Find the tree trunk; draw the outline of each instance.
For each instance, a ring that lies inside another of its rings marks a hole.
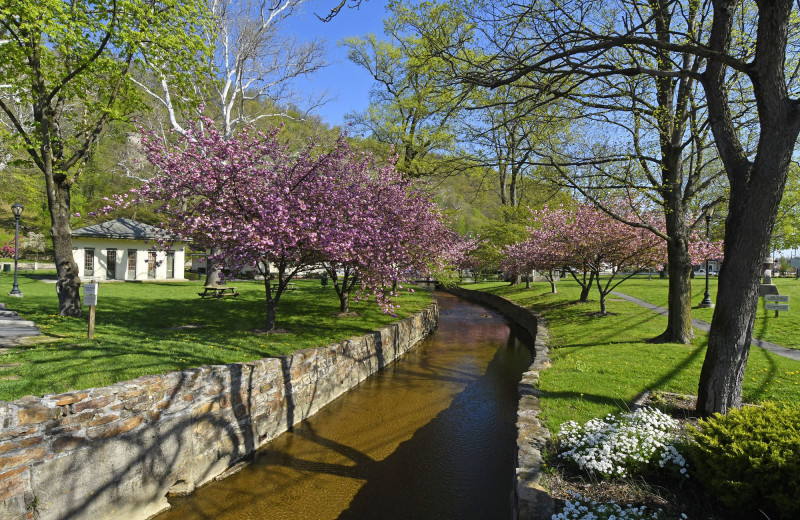
[[[667,245],[669,262],[667,267],[669,275],[668,284],[668,322],[666,330],[651,341],[655,342],[667,342],[685,344],[691,343],[693,335],[691,312],[691,284],[692,266],[688,248],[688,242],[685,231],[676,231],[671,234],[671,239],[667,241]],[[682,216],[680,222],[674,222],[675,227],[679,226],[685,230]]]
[[[269,266],[267,263],[266,273],[264,277],[266,306],[266,318],[265,325],[263,330],[268,332],[273,330],[275,326],[276,310],[276,301],[273,297],[271,283],[269,279]]]
[[[343,291],[339,294],[340,304],[340,312],[345,313],[349,312],[349,301],[350,291]]]
[[[603,289],[601,283],[599,274],[595,277],[597,288],[599,293],[600,305],[600,313],[603,317],[607,314],[606,305],[606,294]],[[605,286],[608,287],[608,285]],[[616,268],[615,271],[616,273]]]
[[[593,270],[589,275],[589,279],[588,283],[584,283],[581,290],[579,302],[587,302],[591,289],[595,274]],[[585,271],[584,273],[584,280],[585,278]]]
[[[273,331],[275,327],[276,309],[276,304],[274,300],[268,297],[267,302],[267,309],[266,320],[264,330],[267,331]]]
[[[723,413],[742,405],[742,386],[747,363],[755,318],[758,305],[758,293],[762,263],[769,249],[769,242],[785,180],[781,180],[779,172],[781,166],[775,158],[780,155],[776,152],[764,171],[758,171],[758,163],[751,177],[751,188],[744,198],[732,197],[731,208],[726,225],[723,262],[720,270],[716,303],[709,336],[708,348],[701,372],[698,393],[697,411],[704,415]],[[783,171],[788,171],[788,157],[792,147],[786,147],[787,152],[784,156],[786,165]]]
[[[212,255],[218,255],[222,252],[220,248],[214,247],[212,249],[206,264],[206,276],[205,285],[218,285],[221,280],[221,273],[220,266],[216,262],[212,263],[211,259],[210,259]]]
[[[789,97],[785,82],[786,50],[793,2],[787,0],[758,3],[758,24],[755,56],[750,64],[749,74],[758,111],[759,136],[756,155],[752,163],[740,143],[733,122],[726,83],[729,79],[727,67],[720,61],[710,60],[702,77],[714,137],[730,183],[730,200],[725,232],[724,259],[720,272],[716,304],[709,337],[708,347],[699,382],[697,409],[701,414],[725,413],[730,409],[741,405],[743,381],[757,307],[759,279],[763,260],[769,249],[769,243],[788,174],[790,163],[800,129],[797,101]],[[709,38],[709,46],[712,51],[729,52],[735,14],[726,1],[714,2],[714,18]]]
[[[50,172],[45,171],[49,207],[51,219],[51,234],[53,242],[53,256],[57,271],[57,282],[56,287],[59,303],[59,312],[60,316],[79,317],[82,313],[79,288],[81,284],[78,266],[73,257],[70,221],[70,185],[62,174],[56,179],[51,168]]]

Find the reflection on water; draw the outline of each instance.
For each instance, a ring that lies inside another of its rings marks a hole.
[[[232,477],[205,486],[189,497],[171,500],[173,508],[157,519],[303,519],[510,519],[510,499],[514,470],[517,383],[532,359],[531,350],[517,336],[522,332],[510,327],[501,315],[445,293],[436,293],[440,304],[440,328],[404,358],[382,371],[260,450],[253,463]]]

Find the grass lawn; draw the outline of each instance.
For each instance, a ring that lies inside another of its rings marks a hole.
[[[781,312],[776,319],[774,311],[765,311],[763,298],[759,300],[759,308],[756,318],[753,334],[755,338],[765,340],[791,349],[800,349],[800,300],[800,281],[793,278],[773,278],[780,294],[790,296],[790,312]],[[654,277],[650,282],[645,278],[633,278],[620,285],[617,291],[667,308],[668,280]],[[696,307],[703,298],[705,287],[705,278],[694,278],[692,282],[693,317],[710,323],[713,316],[713,309]],[[709,290],[713,302],[716,300],[717,279],[713,277],[709,279]]]
[[[22,317],[34,321],[43,333],[41,340],[0,354],[0,400],[11,400],[27,395],[39,395],[103,386],[141,376],[206,365],[239,362],[286,354],[296,350],[320,346],[366,333],[423,309],[432,301],[428,291],[404,292],[398,299],[398,317],[384,314],[373,301],[351,302],[351,309],[357,316],[338,317],[338,300],[332,286],[322,287],[319,280],[300,280],[295,283],[297,290],[283,294],[277,310],[276,326],[288,332],[280,334],[257,334],[252,331],[263,326],[265,319],[264,287],[262,282],[238,281],[232,283],[242,295],[236,299],[202,300],[197,296],[203,282],[165,283],[104,283],[99,286],[94,340],[87,340],[87,318],[59,318],[55,285],[26,276],[18,278],[23,298],[8,297],[14,276],[0,275],[0,300]]]
[[[610,295],[607,301],[608,311],[614,315],[603,317],[592,316],[599,308],[596,291],[589,297],[594,299],[587,303],[575,303],[579,296],[579,287],[573,280],[558,283],[559,294],[551,294],[548,283],[533,283],[531,289],[500,283],[464,284],[465,289],[478,289],[497,294],[540,312],[546,318],[550,336],[552,367],[542,372],[540,382],[544,420],[551,431],[556,432],[562,422],[569,420],[582,421],[627,409],[628,404],[644,390],[658,390],[695,395],[707,343],[707,334],[699,332],[691,345],[667,344],[649,344],[645,340],[656,336],[666,328],[666,317]],[[766,400],[800,402],[800,362],[777,356],[754,346],[751,350],[744,383],[744,400],[753,403]],[[619,287],[619,291],[655,303],[666,302],[666,281],[654,279],[630,280]]]

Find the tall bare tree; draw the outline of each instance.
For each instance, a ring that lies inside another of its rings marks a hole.
[[[208,0],[213,22],[200,34],[208,46],[214,49],[197,77],[191,91],[182,90],[166,70],[147,81],[137,81],[138,85],[154,99],[168,119],[170,127],[182,135],[186,133],[182,121],[188,106],[183,101],[189,99],[200,102],[196,107],[204,116],[213,118],[225,137],[230,140],[238,127],[274,116],[288,117],[287,113],[274,108],[298,101],[291,82],[298,77],[309,75],[325,65],[324,57],[325,49],[324,41],[316,38],[302,44],[285,34],[285,22],[303,7],[307,0]],[[219,282],[221,276],[218,266],[208,264],[205,284],[213,285]],[[318,100],[310,102],[311,108],[317,104]]]

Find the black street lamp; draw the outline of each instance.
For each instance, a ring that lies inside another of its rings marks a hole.
[[[714,304],[711,299],[709,289],[709,259],[706,257],[705,266],[705,292],[703,300],[699,303],[699,307],[704,308],[713,308]],[[713,208],[710,208],[705,216],[706,224],[706,234],[707,242],[710,238],[710,221],[713,214]]]
[[[23,210],[23,206],[19,203],[15,203],[10,207],[15,219],[15,244],[14,267],[14,280],[11,292],[8,294],[11,296],[22,297],[23,295],[20,291],[18,285],[18,280],[17,275],[18,271],[19,241],[19,223],[21,214]]]

